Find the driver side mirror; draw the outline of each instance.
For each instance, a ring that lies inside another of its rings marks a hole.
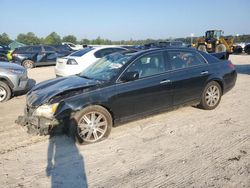
[[[139,72],[137,71],[133,71],[129,72],[125,72],[122,76],[120,80],[123,82],[126,82],[136,80],[139,78]]]

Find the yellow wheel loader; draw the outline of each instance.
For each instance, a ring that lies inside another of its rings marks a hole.
[[[209,30],[205,32],[205,37],[197,38],[192,45],[193,47],[198,49],[198,50],[210,53],[214,53],[226,52],[230,54],[233,53],[234,49],[233,42],[234,44],[234,37],[230,37],[230,38],[223,37],[223,33],[225,33],[221,30]]]

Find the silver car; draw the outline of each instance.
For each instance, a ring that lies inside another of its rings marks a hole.
[[[21,92],[26,90],[28,86],[28,79],[27,72],[25,68],[19,65],[13,63],[7,62],[0,62],[0,102],[3,102],[8,100],[17,92]]]

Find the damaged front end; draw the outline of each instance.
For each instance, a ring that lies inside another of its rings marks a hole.
[[[66,104],[66,100],[72,97],[77,96],[82,94],[89,89],[99,84],[99,81],[86,79],[78,76],[70,76],[72,77],[54,79],[43,82],[38,84],[27,94],[26,99],[26,105],[23,116],[19,116],[15,123],[27,127],[29,133],[40,135],[45,135],[50,134],[54,129],[57,133],[58,129],[60,131],[64,129],[65,122],[67,122],[72,112],[71,107]]]
[[[27,132],[31,134],[38,135],[47,135],[60,124],[64,123],[59,121],[61,120],[58,120],[52,117],[52,118],[45,117],[41,116],[36,116],[35,114],[37,109],[32,108],[27,106],[25,109],[24,114],[23,116],[19,116],[17,120],[15,122],[20,125],[27,128]]]

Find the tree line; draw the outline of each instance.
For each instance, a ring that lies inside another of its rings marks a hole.
[[[37,36],[32,32],[27,32],[29,33],[20,33],[15,40],[22,43],[27,45],[46,44],[60,44],[63,42],[71,42],[75,44],[80,44],[84,45],[93,44],[102,45],[100,44],[107,45],[141,45],[154,42],[158,42],[162,41],[171,40],[181,41],[190,45],[191,39],[190,37],[180,38],[176,38],[174,39],[170,37],[165,39],[153,39],[137,40],[129,39],[131,40],[112,41],[108,39],[102,39],[101,37],[97,37],[97,38],[92,40],[88,39],[81,39],[79,42],[77,39],[74,35],[69,35],[62,37],[58,34],[55,32],[50,33],[49,35],[44,38],[40,38]],[[10,44],[13,40],[6,33],[2,33],[1,35],[0,33],[0,44],[6,45]],[[236,37],[235,38],[235,42],[250,42],[250,35],[240,35]],[[192,38],[195,40],[196,37]],[[229,36],[227,37],[231,37],[233,36]]]

